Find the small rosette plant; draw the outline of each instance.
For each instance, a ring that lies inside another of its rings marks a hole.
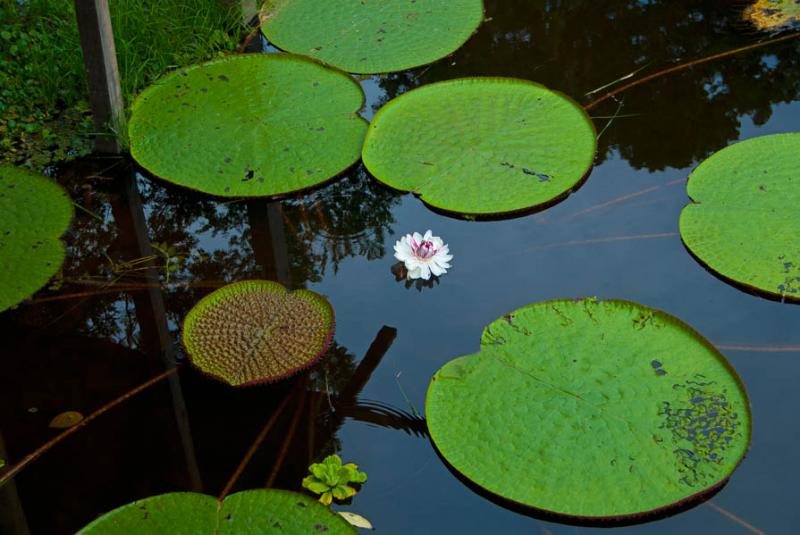
[[[320,463],[314,463],[308,468],[311,474],[303,479],[302,486],[312,492],[320,495],[319,501],[325,505],[330,505],[334,499],[339,500],[345,500],[355,495],[358,487],[367,480],[367,475],[359,471],[357,465],[353,463],[343,464],[341,458],[335,454],[327,457]],[[354,483],[357,487],[349,485]]]

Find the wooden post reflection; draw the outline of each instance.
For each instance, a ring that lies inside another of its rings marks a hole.
[[[286,286],[291,287],[287,242],[283,218],[282,207],[280,201],[251,200],[247,202],[247,212],[251,235],[251,244],[256,261],[263,271],[263,276],[268,279],[280,282]]]
[[[149,355],[160,355],[162,360],[160,368],[172,369],[176,367],[175,347],[169,329],[163,297],[160,285],[159,272],[153,259],[145,264],[149,268],[143,271],[147,287],[145,291],[132,293],[132,297],[141,333],[141,347]],[[129,259],[144,258],[154,258],[154,251],[151,245],[141,198],[138,189],[135,176],[131,170],[127,170],[122,177],[118,177],[119,191],[119,199],[112,199],[112,209],[115,221],[120,231],[120,251]],[[198,491],[202,490],[202,481],[196,459],[187,410],[178,374],[172,374],[168,379],[178,431],[182,445],[191,489]]]
[[[13,480],[0,487],[0,533],[5,533],[17,535],[28,535],[30,532],[25,514],[18,496],[15,482]],[[8,460],[2,434],[0,434],[0,459],[3,459],[7,464]]]

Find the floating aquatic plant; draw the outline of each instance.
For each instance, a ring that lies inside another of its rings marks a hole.
[[[275,381],[287,377],[312,364],[324,354],[333,335],[334,327],[334,311],[325,298],[308,290],[289,291],[280,284],[272,281],[250,280],[228,285],[212,292],[195,305],[186,316],[183,327],[183,341],[192,363],[205,373],[235,386]]]
[[[269,40],[281,49],[311,57],[353,73],[379,73],[403,70],[433,62],[452,53],[467,41],[483,20],[484,14],[482,0],[444,0],[384,1],[342,0],[330,1],[308,0],[267,0],[262,11],[262,31]]]
[[[65,246],[59,238],[67,230],[73,214],[72,204],[65,190],[47,177],[22,169],[9,166],[0,166],[0,311],[16,305],[47,284],[51,277],[61,269],[65,255]]]
[[[404,236],[394,244],[395,257],[403,263],[406,269],[406,276],[408,280],[418,279],[429,280],[431,276],[438,277],[446,273],[451,267],[449,263],[453,257],[449,252],[449,248],[440,237],[432,235],[432,230],[427,230],[424,236],[416,232]]]
[[[334,499],[339,500],[345,500],[355,495],[358,491],[356,487],[367,481],[367,475],[358,470],[358,465],[351,463],[343,464],[341,458],[335,454],[327,457],[320,463],[310,465],[309,470],[311,474],[303,479],[302,486],[314,493],[320,495],[319,502],[325,505],[330,505]]]
[[[750,21],[754,26],[760,30],[766,30],[776,32],[800,28],[800,3],[796,0],[757,0],[744,10],[744,18]]]
[[[491,323],[483,332],[480,353],[451,360],[435,373],[427,393],[426,416],[432,439],[444,458],[458,471],[481,488],[513,502],[557,514],[587,518],[625,518],[655,512],[702,495],[722,485],[740,463],[748,447],[751,432],[750,411],[746,392],[731,365],[714,347],[683,322],[660,311],[629,302],[587,299],[544,302],[524,307]]]
[[[596,135],[592,122],[581,108],[566,96],[529,81],[505,78],[466,78],[426,85],[392,100],[378,112],[368,130],[362,154],[367,169],[380,181],[396,189],[413,192],[429,205],[446,211],[469,216],[503,215],[546,206],[564,197],[588,175],[596,151]]]
[[[120,507],[105,514],[82,529],[78,535],[173,534],[177,533],[230,535],[248,533],[324,533],[332,535],[357,533],[355,529],[344,519],[327,508],[301,494],[287,491],[270,489],[260,489],[241,492],[229,496],[220,503],[216,498],[206,495],[188,492],[175,492],[142,499]]]
[[[783,299],[800,301],[800,181],[798,171],[800,167],[800,133],[785,133],[754,138],[734,144],[714,154],[699,165],[688,178],[687,192],[693,203],[685,207],[680,218],[680,233],[685,244],[701,262],[723,277],[746,287]]]
[[[316,186],[339,174],[358,160],[367,124],[357,113],[365,102],[361,88],[350,76],[302,57],[284,54],[235,55],[174,71],[143,91],[133,104],[129,132],[132,156],[146,169],[165,180],[210,194],[228,197],[276,196]]]

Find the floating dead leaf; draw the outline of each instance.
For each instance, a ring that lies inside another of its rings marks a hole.
[[[49,428],[64,429],[72,427],[82,421],[84,417],[80,412],[74,411],[68,411],[61,413],[54,417],[49,424]]]
[[[362,516],[358,514],[350,512],[342,511],[338,511],[339,516],[340,515],[352,525],[359,528],[374,530],[375,529],[369,520]]]

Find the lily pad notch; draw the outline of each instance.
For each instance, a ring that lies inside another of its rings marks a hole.
[[[484,18],[483,0],[398,0],[384,1],[342,0],[331,1],[309,0],[266,0],[261,15],[261,29],[266,38],[280,49],[307,56],[352,73],[367,74],[401,71],[431,63],[451,54],[461,47],[477,30]]]
[[[324,297],[305,289],[290,291],[277,282],[262,280],[247,280],[227,285],[207,295],[188,312],[183,325],[183,342],[192,363],[203,372],[234,387],[273,382],[291,376],[313,364],[324,355],[333,337],[335,321],[333,308]]]
[[[366,99],[360,85],[346,73],[322,65],[305,57],[282,54],[238,54],[176,70],[143,91],[134,102],[128,128],[132,156],[147,171],[171,183],[220,197],[279,197],[316,187],[339,175],[358,161],[368,122],[359,115]]]
[[[138,500],[108,512],[79,531],[77,535],[127,535],[133,533],[143,535],[160,535],[172,533],[189,533],[199,535],[230,535],[245,533],[326,533],[330,535],[350,535],[358,533],[347,521],[330,509],[303,495],[289,491],[270,489],[259,489],[235,493],[220,501],[211,496],[189,492],[174,492]]]
[[[517,215],[545,208],[560,201],[581,185],[589,175],[596,153],[597,137],[594,125],[582,108],[568,97],[525,79],[479,77],[458,79],[426,85],[394,99],[378,111],[369,127],[362,152],[363,163],[377,180],[395,189],[412,192],[433,208],[447,213],[476,218],[494,218]]]
[[[681,320],[660,311],[631,302],[586,299],[552,301],[528,305],[493,322],[483,331],[480,353],[453,359],[436,372],[427,392],[426,411],[429,430],[436,448],[451,467],[474,484],[502,500],[571,521],[594,522],[641,522],[701,500],[725,484],[746,454],[751,439],[751,417],[749,401],[742,382],[729,362],[707,341]]]
[[[800,302],[800,186],[800,133],[784,133],[753,138],[733,144],[710,156],[691,173],[687,185],[687,194],[692,202],[683,209],[680,219],[680,233],[685,246],[698,261],[726,281],[760,295],[778,300]]]
[[[40,174],[11,166],[0,166],[0,312],[18,304],[40,289],[60,270],[65,258],[66,248],[60,237],[66,232],[73,217],[73,204],[66,191],[54,181]]]

